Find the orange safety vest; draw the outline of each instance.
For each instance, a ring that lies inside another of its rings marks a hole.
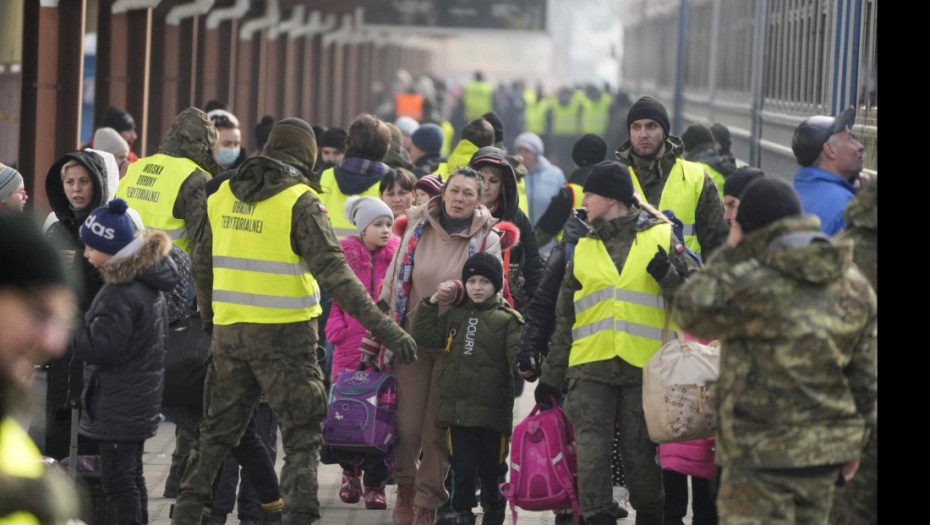
[[[423,96],[415,93],[400,93],[395,96],[395,111],[396,119],[405,116],[412,118],[418,122],[422,122],[423,110]]]

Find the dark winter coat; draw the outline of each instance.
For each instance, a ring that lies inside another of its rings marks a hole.
[[[439,164],[443,162],[443,157],[439,154],[424,153],[414,164],[414,168],[412,171],[415,176],[419,179],[426,175],[434,173],[438,168]]]
[[[141,441],[156,434],[163,391],[163,365],[168,323],[168,316],[164,293],[172,289],[178,281],[177,269],[168,255],[173,243],[165,232],[149,230],[143,232],[144,240],[139,250],[128,258],[111,261],[100,268],[106,283],[97,295],[85,317],[85,326],[77,332],[73,343],[74,358],[84,362],[84,386],[81,398],[82,411],[80,429],[82,435],[99,440],[126,441]]]
[[[519,308],[534,295],[542,275],[542,263],[533,232],[533,227],[525,213],[519,207],[519,196],[516,175],[503,150],[493,147],[486,147],[478,150],[472,158],[492,158],[501,162],[504,173],[501,190],[495,207],[491,212],[492,216],[502,221],[511,222],[520,229],[520,242],[510,249],[510,265],[507,276],[511,294],[515,299],[515,305]]]
[[[48,227],[46,234],[52,244],[59,250],[75,250],[75,255],[72,266],[77,283],[82,289],[78,294],[79,311],[86,311],[104,282],[99,273],[83,256],[84,245],[79,236],[80,227],[91,211],[107,202],[108,189],[105,164],[101,157],[91,151],[75,151],[65,155],[53,164],[46,174],[45,190],[51,209],[59,220]],[[94,191],[87,209],[77,213],[71,206],[64,191],[61,175],[61,166],[72,160],[79,162],[88,172],[94,183]]]
[[[440,315],[438,304],[430,304],[428,296],[419,303],[411,334],[418,344],[427,347],[445,348],[439,379],[440,400],[435,423],[440,429],[452,426],[483,428],[510,435],[513,427],[512,422],[516,352],[523,327],[523,318],[498,293],[479,304],[469,299],[462,305],[451,308]]]

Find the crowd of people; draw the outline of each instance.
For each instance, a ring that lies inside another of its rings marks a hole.
[[[79,453],[99,455],[103,486],[121,524],[148,522],[142,451],[163,414],[176,424],[176,449],[164,495],[175,498],[172,524],[226,524],[240,477],[238,517],[241,523],[310,523],[322,519],[317,478],[328,387],[343,373],[372,366],[397,378],[396,441],[391,457],[342,458],[341,502],[387,509],[387,486],[396,483],[392,520],[398,525],[473,524],[480,504],[484,524],[504,524],[506,503],[497,486],[506,479],[514,400],[526,382],[538,381],[534,397],[545,408],[562,403],[577,441],[579,513],[557,512],[556,523],[608,524],[628,515],[627,497],[639,524],[680,524],[687,511],[689,475],[694,523],[873,523],[877,518],[877,181],[861,176],[863,146],[851,134],[856,112],[806,118],[796,129],[792,147],[801,168],[792,185],[734,159],[726,126],[693,124],[674,137],[665,105],[647,96],[621,108],[607,91],[564,89],[551,98],[527,89],[520,112],[495,100],[500,96],[480,74],[463,88],[460,125],[425,118],[434,112],[412,86],[390,120],[363,113],[342,127],[316,127],[298,118],[265,117],[253,130],[258,149],[249,155],[235,113],[220,101],[185,109],[172,122],[155,154],[138,159],[130,150],[137,137],[131,115],[109,107],[89,146],[57,158],[44,179],[50,208],[42,233],[22,217],[28,197],[22,173],[0,163],[0,228],[5,252],[0,290],[0,524],[16,509],[48,524],[76,510],[67,496],[50,503],[33,489],[68,493],[68,484],[52,471],[8,463],[10,456],[65,458],[69,453],[72,407],[80,408]],[[716,438],[657,447],[647,432],[642,400],[643,367],[665,342],[664,329],[722,342],[720,376],[710,395],[718,411]],[[170,327],[195,317],[210,350],[195,386],[166,399],[166,355],[175,350]],[[29,427],[32,444],[14,418],[24,410],[16,402],[30,375],[42,380],[41,411]],[[285,454],[280,478],[273,469],[279,428]],[[623,141],[607,132],[623,128]]]

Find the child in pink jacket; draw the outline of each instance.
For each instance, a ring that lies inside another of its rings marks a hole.
[[[344,212],[348,221],[357,227],[357,235],[348,236],[340,241],[347,262],[373,299],[377,300],[387,269],[400,241],[392,232],[393,212],[380,198],[366,197],[349,198],[345,205]],[[340,373],[346,370],[355,370],[360,362],[359,347],[366,329],[334,302],[325,329],[328,340],[334,344],[332,374],[334,383]],[[387,468],[382,457],[362,461],[361,467],[364,472],[364,493],[354,465],[340,463],[343,469],[343,481],[339,496],[344,503],[357,503],[363,494],[367,509],[386,509],[384,486],[388,476]]]

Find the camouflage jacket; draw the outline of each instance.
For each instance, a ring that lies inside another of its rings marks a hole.
[[[218,138],[218,131],[203,111],[193,107],[189,107],[181,112],[172,123],[158,149],[158,153],[179,158],[186,158],[194,162],[205,171],[195,170],[190,173],[180,187],[172,209],[172,216],[184,220],[192,248],[200,236],[200,231],[206,215],[204,184],[213,176],[217,175],[224,170],[214,159],[211,148]]]
[[[857,459],[866,439],[866,427],[874,425],[877,394],[877,303],[870,284],[851,262],[852,243],[828,241],[814,215],[787,217],[745,236],[738,246],[721,250],[677,292],[673,317],[678,325],[696,337],[721,339],[720,375],[712,393],[718,410],[716,452],[718,465],[778,469],[840,464]]]
[[[847,229],[836,235],[835,240],[849,240],[854,242],[853,255],[853,260],[859,268],[869,279],[877,295],[877,188],[878,182],[877,178],[870,183],[861,188],[847,205],[844,211],[844,217],[848,226]]]
[[[355,318],[376,336],[382,338],[400,328],[379,310],[360,281],[346,262],[342,249],[332,229],[331,223],[318,198],[313,193],[305,192],[293,206],[291,229],[291,249],[305,259],[312,274],[318,282],[348,314]],[[296,184],[305,184],[320,187],[299,173],[310,173],[309,169],[297,171],[289,168],[298,161],[278,152],[268,152],[247,160],[229,180],[230,188],[237,199],[249,203],[265,200]],[[212,327],[212,292],[213,284],[212,261],[212,230],[209,221],[205,219],[200,240],[192,256],[192,269],[197,291],[197,297],[205,327]],[[251,358],[278,356],[279,345],[273,338],[264,337],[255,341],[254,348],[248,349]],[[288,324],[259,325],[244,323],[237,323],[223,328],[248,333],[288,333],[283,330]]]
[[[623,164],[632,167],[649,203],[658,207],[665,184],[671,171],[684,149],[681,139],[674,136],[668,136],[664,154],[656,160],[649,160],[633,155],[631,141],[627,141],[618,148],[615,153],[618,161]],[[703,260],[707,260],[714,250],[724,245],[729,233],[729,227],[723,218],[724,210],[716,185],[705,171],[704,183],[695,212],[695,228],[697,239],[701,246]]]
[[[620,385],[641,382],[641,369],[631,377],[629,373],[630,366],[623,366],[623,361],[618,357],[605,361],[599,361],[568,367],[569,356],[572,344],[572,328],[575,321],[574,292],[581,289],[581,283],[574,277],[574,259],[568,263],[556,304],[556,325],[542,369],[541,382],[559,388],[567,387],[566,380],[579,379],[591,380],[614,385]],[[602,239],[608,252],[618,271],[622,272],[626,260],[638,232],[655,225],[658,220],[634,206],[626,216],[606,221],[596,218],[587,237]],[[683,252],[672,249],[668,255],[673,266],[659,284],[668,300],[686,277],[698,269],[694,260]],[[680,244],[674,233],[671,233],[671,247]],[[646,272],[645,266],[641,271]]]

